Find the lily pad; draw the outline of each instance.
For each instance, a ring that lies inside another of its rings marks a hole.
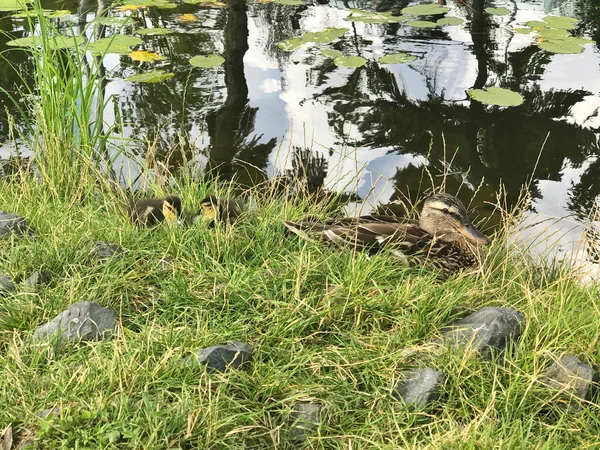
[[[43,16],[51,19],[64,17],[71,14],[71,11],[67,10],[55,10],[44,9],[42,12]],[[37,10],[30,10],[15,14],[10,17],[19,18],[34,17],[38,17],[39,13]]]
[[[277,44],[280,49],[286,51],[293,51],[297,49],[305,43],[301,38],[291,38],[286,40],[282,41]]]
[[[370,23],[379,24],[394,23],[398,23],[406,21],[410,19],[410,17],[401,15],[402,16],[393,16],[391,12],[385,12],[365,11],[357,9],[351,9],[351,14],[343,19],[343,20],[354,22]]]
[[[130,47],[144,43],[140,38],[132,36],[122,35],[121,34],[101,39],[88,45],[87,48],[92,54],[106,54],[110,53],[115,54],[127,54],[131,51]]]
[[[203,68],[210,68],[219,66],[223,64],[225,60],[222,56],[213,54],[206,56],[200,55],[192,57],[189,61],[190,64],[196,67]]]
[[[540,21],[529,21],[524,24],[527,26],[535,29],[539,28],[543,28],[548,27],[548,23]]]
[[[210,8],[219,9],[227,8],[227,4],[225,3],[219,2],[215,0],[184,0],[184,3],[193,4],[194,4],[201,7],[206,7]]]
[[[125,79],[125,81],[147,83],[158,83],[174,77],[175,73],[170,73],[163,70],[155,70],[150,72],[138,74],[131,76]]]
[[[524,27],[520,27],[518,28],[514,28],[514,32],[520,34],[529,34],[533,32],[535,30],[532,28]]]
[[[27,0],[0,0],[0,11],[7,11],[22,10],[26,9],[31,2]]]
[[[399,53],[395,54],[391,54],[380,57],[378,61],[383,64],[398,64],[407,63],[416,60],[416,56],[405,53]]]
[[[403,14],[412,15],[433,15],[444,14],[451,10],[450,8],[436,4],[423,4],[421,5],[416,5],[407,7],[401,10]]]
[[[157,35],[165,35],[172,34],[174,31],[170,29],[162,28],[143,28],[135,30],[136,33],[142,35],[148,35],[152,36]]]
[[[583,46],[579,44],[570,43],[566,42],[563,43],[554,41],[543,41],[538,44],[540,48],[547,51],[552,53],[565,54],[577,54],[583,52]]]
[[[47,44],[50,50],[72,48],[83,44],[86,40],[81,36],[67,36],[57,35],[59,36],[48,37]],[[38,36],[29,36],[31,37],[20,38],[7,42],[5,45],[19,47],[39,47],[43,45],[42,37]]]
[[[353,68],[357,68],[362,66],[366,63],[366,59],[358,56],[342,56],[334,59],[334,64],[341,67]]]
[[[325,56],[336,59],[334,58],[342,57],[343,55],[343,53],[337,50],[331,49],[324,49],[320,52]]]
[[[308,32],[303,35],[301,39],[304,42],[312,42],[321,44],[325,44],[329,43],[342,36],[349,30],[344,28],[329,28],[323,31],[315,32]]]
[[[117,27],[121,27],[131,20],[130,18],[126,16],[126,17],[115,16],[111,17],[105,16],[106,17],[101,17],[94,19],[94,22],[103,25]]]
[[[129,56],[132,60],[143,62],[153,62],[163,60],[167,58],[154,52],[143,50],[139,50],[130,53]]]
[[[574,18],[559,16],[549,16],[543,19],[550,27],[558,29],[568,30],[575,29],[577,24],[578,20]]]
[[[174,8],[178,5],[170,1],[164,0],[126,0],[123,4],[123,6],[127,6],[146,7],[155,7],[159,9],[170,9]]]
[[[303,5],[305,1],[301,0],[275,0],[274,3],[276,3],[284,5],[296,6]]]
[[[490,105],[495,105],[508,107],[521,105],[523,102],[523,97],[518,93],[504,88],[496,87],[490,87],[486,90],[478,89],[472,89],[468,91],[468,95],[473,99],[482,103]]]
[[[429,21],[410,21],[406,22],[406,25],[419,28],[433,28],[439,26],[437,23]]]
[[[546,39],[562,38],[569,37],[568,31],[563,29],[548,28],[545,28],[537,30],[537,32],[541,38]]]
[[[464,23],[464,19],[457,17],[448,17],[437,20],[437,25],[442,26],[455,26]]]
[[[488,14],[493,15],[500,16],[509,15],[511,11],[507,8],[503,7],[487,7],[489,8],[485,8],[485,10]]]

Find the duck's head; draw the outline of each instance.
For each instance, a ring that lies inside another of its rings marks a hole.
[[[200,220],[212,223],[218,220],[220,213],[220,200],[215,196],[209,196],[202,200],[200,204],[200,208],[198,213],[197,220]]]
[[[162,212],[166,221],[170,223],[177,223],[178,219],[182,212],[182,206],[181,199],[176,196],[170,196],[163,200],[162,208]]]
[[[471,222],[468,217],[466,208],[459,199],[451,195],[443,193],[438,193],[426,199],[421,214],[419,222],[421,228],[438,239],[445,242],[454,242],[465,240],[472,244],[479,245],[486,245],[491,243],[490,239],[478,230]]]

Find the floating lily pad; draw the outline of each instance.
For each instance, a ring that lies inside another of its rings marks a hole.
[[[448,17],[437,20],[437,25],[442,26],[455,26],[464,23],[464,19],[457,17]]]
[[[488,14],[492,15],[501,16],[510,14],[511,11],[507,8],[503,7],[487,7],[489,8],[485,8],[485,10]]]
[[[136,33],[142,35],[148,35],[152,36],[157,35],[165,35],[172,34],[174,31],[170,29],[162,28],[143,28],[135,30]]]
[[[496,87],[490,87],[486,90],[478,89],[472,89],[468,91],[468,95],[473,99],[482,103],[490,105],[507,106],[505,107],[516,106],[523,104],[523,97],[518,93],[507,89]]]
[[[533,32],[534,30],[533,28],[521,27],[514,29],[514,32],[520,34],[529,34]]]
[[[71,14],[71,11],[67,10],[53,10],[43,9],[42,12],[43,16],[51,19],[56,18],[60,18]],[[35,10],[29,10],[23,12],[12,15],[11,17],[17,18],[34,17],[39,17],[39,11]]]
[[[147,7],[155,7],[159,9],[170,9],[174,8],[178,5],[167,0],[126,0],[123,4],[123,6]]]
[[[345,20],[353,22],[372,23],[376,24],[397,23],[406,21],[411,18],[407,16],[394,16],[389,12],[385,12],[365,11],[357,9],[351,9],[351,14],[343,19]]]
[[[227,8],[227,4],[221,2],[209,0],[184,0],[184,3],[193,4],[194,4],[201,7],[205,7],[219,9]]]
[[[549,16],[543,19],[550,27],[558,29],[568,30],[575,29],[577,24],[578,20],[574,18],[559,16]]]
[[[167,58],[154,52],[143,50],[139,50],[130,53],[129,56],[131,59],[142,62],[153,62],[163,60]]]
[[[362,66],[366,63],[366,59],[358,56],[342,56],[334,59],[334,64],[341,67],[353,68],[357,68]]]
[[[414,55],[412,55],[405,53],[399,53],[395,54],[391,54],[380,57],[378,61],[383,64],[398,64],[407,63],[413,61],[417,59]]]
[[[73,48],[83,44],[86,40],[81,36],[67,36],[57,35],[59,36],[47,37],[47,46],[52,50],[59,49]],[[43,45],[43,39],[39,36],[29,36],[31,37],[20,38],[7,42],[5,45],[19,47],[39,47]]]
[[[343,53],[337,50],[331,49],[325,49],[321,50],[321,52],[324,56],[326,56],[330,58],[335,58],[342,57],[343,55]]]
[[[0,11],[7,11],[22,10],[26,9],[31,2],[28,0],[0,0]]]
[[[451,10],[450,8],[436,4],[423,4],[421,5],[416,5],[407,7],[401,10],[403,14],[412,15],[433,15],[444,14]]]
[[[150,72],[138,74],[131,76],[125,79],[125,81],[145,83],[158,83],[174,77],[175,73],[170,73],[163,70],[155,70]]]
[[[106,54],[110,53],[115,54],[127,54],[131,51],[130,47],[144,43],[141,39],[133,36],[119,35],[121,34],[101,39],[88,45],[87,48],[92,54]]]
[[[277,44],[280,49],[286,51],[293,51],[297,49],[305,43],[301,38],[291,38],[286,40],[282,41]]]
[[[438,26],[438,24],[434,22],[428,21],[409,21],[405,23],[407,24],[406,25],[419,28],[433,28]]]
[[[203,68],[210,68],[222,65],[225,60],[222,56],[218,55],[210,55],[206,56],[201,55],[192,57],[189,61],[190,64],[196,67]]]
[[[538,44],[540,48],[547,51],[552,53],[565,54],[577,54],[583,52],[583,46],[579,44],[570,43],[566,42],[563,43],[554,41],[543,41]]]
[[[101,17],[94,19],[94,22],[99,24],[108,26],[121,27],[130,20],[132,20],[128,17],[120,17],[114,16],[116,17]]]
[[[548,27],[548,24],[546,22],[538,21],[529,21],[524,24],[527,26],[535,29],[538,28],[543,28]]]
[[[331,42],[345,34],[349,30],[344,28],[329,28],[323,31],[315,32],[308,32],[304,34],[300,39],[304,42],[312,42],[322,44],[326,44]]]
[[[546,39],[562,38],[569,37],[568,31],[563,29],[548,28],[545,28],[537,30],[537,32],[541,38]]]
[[[274,0],[274,3],[276,3],[284,5],[296,6],[303,5],[305,1],[301,0]]]

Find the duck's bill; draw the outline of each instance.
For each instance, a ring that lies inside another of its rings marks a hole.
[[[457,231],[467,238],[467,239],[475,244],[480,245],[486,245],[490,244],[491,240],[485,235],[477,229],[472,223],[467,223],[457,228]]]

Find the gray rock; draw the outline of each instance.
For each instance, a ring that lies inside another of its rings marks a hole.
[[[0,274],[0,293],[7,293],[16,291],[17,287],[9,276],[5,274]]]
[[[544,384],[553,389],[565,390],[571,393],[576,397],[582,400],[590,401],[597,390],[600,379],[598,372],[588,365],[584,363],[575,356],[570,354],[566,354],[552,364],[546,371]],[[578,409],[577,402],[570,402],[570,407]]]
[[[92,258],[99,259],[107,259],[114,256],[122,255],[124,252],[123,248],[117,244],[104,241],[99,241],[94,244],[90,254]]]
[[[445,379],[443,372],[435,370],[429,367],[425,367],[408,371],[404,373],[404,379],[398,383],[394,389],[393,396],[397,399],[408,405],[413,409],[422,409],[430,403],[440,398],[440,388]]]
[[[61,344],[68,342],[73,343],[84,341],[100,340],[111,336],[116,328],[116,314],[111,310],[102,307],[95,303],[87,301],[81,301],[72,305],[66,310],[47,323],[37,328],[34,333],[34,336],[41,341],[49,341],[58,335],[58,342]]]
[[[32,288],[38,287],[49,282],[50,278],[50,273],[43,271],[36,271],[26,279],[24,280],[24,284]]]
[[[524,316],[519,312],[510,308],[496,307],[485,307],[456,322],[442,330],[441,343],[450,345],[454,347],[468,347],[484,356],[489,354],[491,350],[503,350],[511,340],[515,340],[520,337],[525,321]]]
[[[245,343],[237,341],[233,341],[225,345],[218,345],[205,348],[201,350],[191,358],[201,364],[205,365],[209,373],[220,372],[224,372],[229,368],[237,368],[243,364],[252,360],[253,350],[251,346]]]
[[[32,234],[29,224],[27,220],[21,216],[16,214],[2,211],[0,211],[0,237],[5,237],[12,233],[19,237],[28,234]]]
[[[291,422],[290,435],[293,442],[298,444],[306,441],[307,437],[315,431],[321,423],[321,418],[323,411],[323,405],[312,402],[300,402],[295,405],[293,410],[290,415]]]

